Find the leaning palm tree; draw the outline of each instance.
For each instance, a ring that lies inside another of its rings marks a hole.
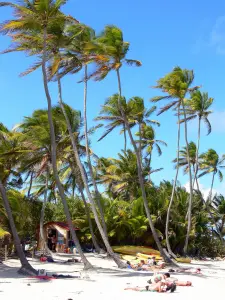
[[[53,28],[59,24],[64,23],[65,19],[65,15],[60,10],[61,6],[68,2],[65,0],[34,0],[28,1],[24,0],[21,4],[16,4],[8,2],[0,2],[0,7],[5,6],[9,6],[13,8],[17,19],[6,21],[0,31],[10,35],[11,32],[18,33],[25,33],[29,34],[32,30],[42,34],[42,49],[41,64],[44,88],[48,105],[48,116],[51,139],[51,156],[54,175],[59,192],[64,208],[70,230],[74,241],[84,264],[85,268],[91,268],[92,266],[83,253],[74,229],[71,218],[63,187],[60,181],[57,168],[56,146],[55,137],[55,132],[52,115],[52,101],[48,86],[48,79],[46,67],[47,55],[47,44],[48,32]]]
[[[95,34],[93,29],[80,23],[70,25],[64,24],[67,26],[59,26],[58,30],[53,33],[55,38],[53,39],[53,43],[50,43],[49,47],[50,53],[54,52],[53,62],[50,68],[51,72],[50,76],[55,76],[58,83],[59,95],[61,92],[61,78],[68,74],[75,74],[81,70],[84,66],[84,80],[83,78],[84,86],[84,129],[86,152],[87,160],[90,176],[94,189],[98,207],[100,212],[102,226],[107,237],[107,229],[105,221],[102,207],[100,199],[101,197],[94,176],[92,167],[91,156],[89,146],[87,114],[87,100],[88,68],[88,64],[94,60],[99,59],[95,54],[88,51],[86,45],[91,42],[94,38]],[[62,51],[60,50],[64,47],[65,49]]]
[[[202,92],[198,90],[191,93],[191,98],[186,102],[187,108],[186,106],[187,121],[190,121],[197,118],[198,120],[198,136],[197,140],[196,157],[196,165],[194,174],[193,187],[194,189],[194,185],[197,180],[198,168],[199,168],[198,163],[199,151],[200,145],[201,129],[201,125],[202,121],[204,122],[207,128],[207,134],[209,135],[211,132],[211,125],[209,120],[208,117],[212,112],[209,108],[213,103],[214,99],[208,96],[208,93],[202,93]],[[182,123],[185,120],[181,120]]]
[[[8,219],[13,237],[16,249],[22,268],[18,271],[26,275],[32,275],[36,274],[36,272],[27,260],[23,251],[20,240],[15,224],[12,212],[6,190],[10,183],[9,181],[12,176],[19,176],[18,172],[15,169],[21,154],[25,150],[21,146],[18,138],[18,134],[11,132],[2,124],[0,124],[0,193],[3,201],[3,205],[5,209]]]
[[[105,55],[108,59],[108,61],[99,63],[96,71],[93,75],[96,80],[101,80],[105,78],[109,72],[113,70],[116,72],[117,78],[119,95],[118,100],[118,106],[122,116],[124,124],[124,128],[128,133],[130,140],[135,152],[137,158],[138,172],[139,183],[141,188],[144,205],[149,223],[154,239],[161,254],[167,262],[172,262],[168,255],[166,255],[163,249],[153,223],[149,209],[144,183],[142,171],[142,163],[139,150],[136,144],[132,134],[128,119],[125,113],[121,104],[122,94],[120,71],[121,67],[125,64],[132,65],[141,66],[141,62],[136,60],[126,58],[127,52],[128,54],[130,44],[123,39],[123,34],[121,30],[115,26],[106,26],[104,30],[101,35],[97,38],[96,42],[96,46],[95,50],[99,53]]]
[[[154,97],[151,102],[157,102],[162,100],[173,99],[169,104],[160,109],[159,114],[163,113],[171,108],[177,110],[178,120],[178,127],[177,150],[177,161],[179,161],[180,134],[180,111],[182,106],[184,116],[185,138],[186,145],[187,149],[189,170],[190,198],[188,212],[188,225],[185,245],[184,248],[184,252],[187,252],[190,231],[191,229],[191,213],[193,193],[192,182],[192,177],[190,165],[190,160],[188,148],[188,139],[187,122],[187,118],[185,106],[185,99],[188,93],[192,92],[198,88],[196,87],[191,88],[194,78],[194,73],[192,70],[182,69],[179,67],[174,67],[173,71],[157,81],[157,85],[154,87],[162,90],[162,92],[167,93],[167,95]],[[168,228],[170,211],[174,196],[175,191],[176,183],[178,177],[179,167],[177,169],[174,182],[174,186],[169,207],[168,209],[166,227],[166,236],[168,251],[172,254],[171,248],[169,244],[168,233]]]

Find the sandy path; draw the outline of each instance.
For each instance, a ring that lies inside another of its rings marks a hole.
[[[176,300],[197,299],[203,300],[208,299],[215,299],[215,296],[222,297],[225,293],[225,262],[209,262],[205,263],[197,262],[193,266],[200,266],[203,271],[203,276],[186,274],[173,276],[182,280],[191,280],[193,283],[193,287],[178,287],[176,292],[172,294],[168,293],[163,294],[147,292],[124,291],[124,288],[130,286],[145,286],[148,279],[152,273],[150,272],[136,272],[128,270],[122,271],[117,269],[114,262],[109,260],[95,257],[89,253],[89,258],[92,263],[97,266],[102,267],[88,273],[82,271],[82,277],[89,276],[89,279],[57,279],[49,281],[41,281],[34,279],[18,276],[16,271],[20,263],[16,260],[9,260],[4,264],[0,264],[0,300],[20,299],[45,300],[58,299],[62,300],[73,299],[103,299],[124,300],[137,299],[141,296],[142,299],[149,299],[150,296],[156,299],[168,298]],[[63,264],[63,258],[57,263],[47,263],[41,264],[37,261],[31,261],[32,265],[37,269],[46,269],[49,273],[54,272],[77,276],[82,269],[82,265],[76,264]]]

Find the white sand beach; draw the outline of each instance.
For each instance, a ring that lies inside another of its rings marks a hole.
[[[17,274],[17,271],[20,265],[18,260],[10,260],[0,265],[0,299],[18,299],[47,300],[58,299],[62,300],[75,299],[121,299],[125,300],[136,299],[147,299],[151,298],[158,299],[166,298],[183,300],[190,299],[214,299],[217,295],[221,297],[224,293],[225,289],[225,261],[215,261],[201,262],[197,261],[192,263],[192,267],[200,267],[203,275],[175,274],[170,275],[181,280],[189,280],[193,282],[193,287],[178,287],[174,293],[161,293],[143,292],[127,291],[123,289],[130,286],[145,286],[147,281],[152,274],[151,272],[138,272],[131,270],[120,270],[116,267],[115,263],[107,258],[101,258],[89,253],[88,257],[96,269],[93,271],[83,272],[81,264],[66,264],[62,263],[69,257],[57,257],[57,263],[41,263],[36,260],[30,260],[31,264],[37,269],[45,269],[48,273],[69,274],[74,276],[82,274],[81,278],[59,279],[55,279],[47,281],[24,277]]]

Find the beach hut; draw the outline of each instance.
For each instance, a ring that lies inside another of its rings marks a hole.
[[[64,253],[65,252],[69,253],[73,251],[74,245],[74,244],[72,240],[71,235],[68,224],[63,222],[49,222],[43,225],[45,238],[48,244],[49,249],[53,251]],[[42,240],[40,236],[40,228],[38,231],[38,249],[43,249],[44,245]],[[76,227],[75,227],[74,228],[76,231],[80,229]]]

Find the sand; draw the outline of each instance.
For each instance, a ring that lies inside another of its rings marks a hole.
[[[57,279],[46,281],[23,277],[16,273],[20,265],[18,260],[9,260],[0,265],[0,300],[6,299],[9,300],[14,299],[45,300],[58,299],[63,300],[74,299],[108,299],[119,300],[146,299],[152,298],[156,299],[177,299],[181,300],[192,299],[214,299],[217,295],[223,298],[225,291],[225,261],[215,261],[201,262],[197,261],[192,263],[192,267],[201,267],[203,275],[193,275],[185,274],[172,276],[182,280],[189,280],[193,282],[193,287],[177,287],[176,293],[161,293],[126,291],[123,289],[130,286],[145,286],[147,281],[153,273],[149,272],[138,272],[131,270],[119,270],[113,261],[91,254],[87,254],[88,258],[96,268],[94,271],[84,272],[81,264],[63,264],[69,257],[61,256],[57,256],[57,263],[41,263],[35,260],[29,262],[37,269],[44,269],[50,274],[56,272],[59,274],[78,276],[81,274],[81,278],[65,279]]]

